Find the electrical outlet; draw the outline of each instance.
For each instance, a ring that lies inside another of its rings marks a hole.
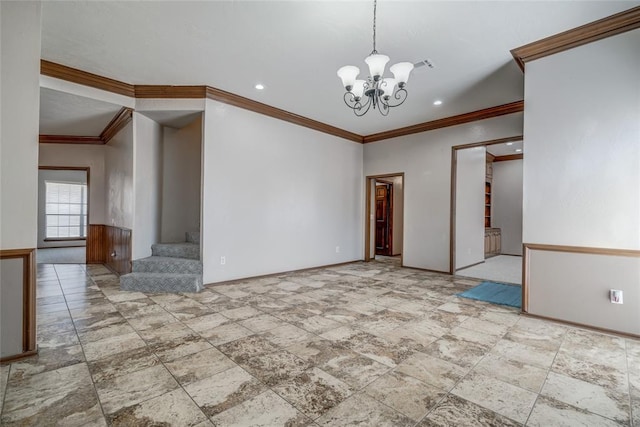
[[[610,302],[616,304],[623,304],[623,291],[621,290],[617,290],[611,289],[610,292]]]
[[[226,258],[225,256],[221,256],[220,259],[220,263],[221,265],[225,265],[226,263]]]
[[[335,251],[337,253],[341,252],[340,251],[340,246],[336,246]]]

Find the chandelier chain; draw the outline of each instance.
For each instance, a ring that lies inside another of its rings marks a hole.
[[[373,49],[372,54],[377,53],[376,46],[376,14],[377,4],[377,0],[374,0],[373,22]]]

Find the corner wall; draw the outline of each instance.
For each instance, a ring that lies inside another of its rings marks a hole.
[[[523,177],[524,184],[523,237],[525,244],[540,244],[550,246],[556,251],[563,246],[635,251],[635,255],[621,267],[619,262],[612,262],[611,255],[595,253],[574,253],[566,263],[557,263],[554,258],[532,252],[528,266],[529,313],[631,333],[640,334],[640,246],[640,83],[640,28],[530,62],[526,64],[524,139],[526,149]],[[624,305],[609,303],[608,292],[611,288],[624,290]],[[556,295],[566,295],[568,308],[550,302]],[[583,277],[595,277],[600,279],[584,281]]]
[[[208,99],[203,123],[202,244],[205,283],[209,283],[358,260],[363,258],[363,194],[362,145]],[[223,255],[226,262],[221,265]]]
[[[501,253],[507,255],[522,256],[522,226],[523,184],[523,160],[512,160],[508,161],[493,162],[492,208],[492,218],[494,227],[501,229]]]
[[[120,131],[105,147],[105,189],[106,193],[105,212],[105,224],[107,225],[132,229],[134,225],[134,203],[133,152],[134,148],[133,137],[133,126],[132,121]]]

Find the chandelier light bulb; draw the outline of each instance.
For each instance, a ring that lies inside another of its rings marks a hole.
[[[400,88],[402,88],[408,82],[409,76],[414,67],[413,63],[407,62],[400,62],[390,67],[390,71],[392,72],[394,76],[397,80]]]
[[[337,71],[337,75],[341,78],[343,85],[347,91],[351,91],[353,87],[358,75],[360,72],[359,68],[355,66],[348,65],[342,67]]]
[[[384,73],[385,67],[388,62],[389,62],[390,58],[385,55],[375,53],[368,56],[365,61],[369,67],[370,75],[373,79],[375,81],[379,80]]]

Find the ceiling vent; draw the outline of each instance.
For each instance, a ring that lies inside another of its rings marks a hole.
[[[429,59],[425,59],[418,62],[414,63],[414,68],[417,69],[425,67],[433,69],[434,68],[435,68],[433,61]]]

